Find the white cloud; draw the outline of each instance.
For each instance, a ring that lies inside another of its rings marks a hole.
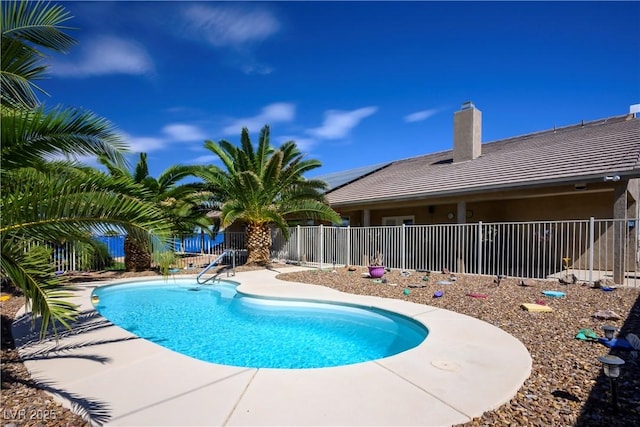
[[[125,141],[126,141],[129,147],[132,152],[145,152],[147,153],[163,149],[167,145],[168,141],[164,138],[146,137],[126,137]]]
[[[375,113],[378,107],[370,106],[351,111],[330,110],[325,112],[325,118],[322,126],[318,128],[308,129],[308,133],[322,139],[339,139],[345,137],[354,127],[358,125],[361,120]]]
[[[426,110],[418,111],[410,114],[404,117],[405,122],[416,122],[425,120],[439,112],[439,109],[428,109]]]
[[[105,36],[84,42],[80,58],[76,61],[53,61],[50,72],[55,75],[75,77],[81,77],[112,74],[127,74],[138,75],[152,72],[154,68],[152,60],[144,48],[135,42],[111,36]]]
[[[250,132],[255,132],[260,130],[265,125],[269,125],[280,122],[289,122],[293,120],[295,116],[295,105],[290,103],[273,103],[262,108],[261,112],[256,116],[232,120],[234,121],[223,129],[223,133],[227,135],[239,135],[243,127],[248,128]]]
[[[136,137],[126,134],[121,134],[124,140],[128,145],[131,152],[145,152],[147,153],[161,150],[173,143],[180,142],[204,141],[207,137],[202,130],[195,126],[187,124],[177,123],[165,125],[161,130],[164,136],[160,137],[147,137],[149,136]]]
[[[185,9],[184,15],[187,21],[187,27],[199,37],[207,41],[214,46],[239,46],[251,42],[264,40],[279,30],[280,25],[276,18],[269,12],[265,10],[251,10],[235,6],[213,6],[198,4]]]
[[[266,75],[271,74],[274,70],[274,68],[269,66],[256,63],[256,64],[242,66],[242,70],[245,74],[250,75],[257,74],[262,75]]]
[[[173,141],[185,142],[192,141],[204,141],[208,137],[198,127],[191,125],[183,124],[179,124],[170,124],[163,127],[162,131]]]
[[[213,155],[203,155],[191,160],[189,163],[192,164],[208,164],[216,162],[219,162],[219,157],[216,155],[211,154]]]

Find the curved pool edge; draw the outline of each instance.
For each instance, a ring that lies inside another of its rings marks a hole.
[[[86,328],[86,324],[79,325],[76,333],[62,337],[57,348],[65,348],[65,358],[59,358],[55,349],[49,354],[53,357],[24,361],[34,379],[55,384],[76,396],[85,396],[104,403],[109,409],[108,425],[414,425],[452,425],[466,422],[509,401],[531,373],[531,357],[522,343],[497,327],[473,318],[435,307],[384,298],[346,294],[326,287],[281,281],[275,278],[278,272],[259,270],[239,273],[230,280],[240,283],[237,291],[254,296],[279,297],[370,306],[402,314],[424,324],[429,330],[429,337],[416,348],[384,359],[339,367],[295,370],[240,368],[202,362],[173,352],[150,342],[138,339],[116,326]],[[154,279],[146,277],[85,284],[76,294],[82,310],[93,310],[89,295],[93,288],[104,285]],[[40,343],[16,338],[16,343],[27,343],[19,349],[23,357],[51,346],[50,342]]]

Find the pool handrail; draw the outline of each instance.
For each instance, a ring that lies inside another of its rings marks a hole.
[[[199,273],[196,279],[198,284],[204,284],[211,280],[215,280],[218,276],[218,273],[208,278],[201,282],[200,280],[203,275],[209,270],[220,262],[226,255],[230,255],[232,260],[232,275],[235,276],[235,250],[231,249],[226,249]],[[229,276],[229,272],[227,272],[227,276]]]

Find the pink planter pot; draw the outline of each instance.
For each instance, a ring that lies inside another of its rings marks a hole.
[[[369,266],[368,268],[370,277],[375,278],[380,278],[384,275],[385,271],[385,267],[383,266]]]

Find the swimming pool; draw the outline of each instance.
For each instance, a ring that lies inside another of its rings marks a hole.
[[[172,279],[168,281],[142,281],[96,288],[91,295],[96,310],[108,320],[138,336],[180,353],[208,362],[241,367],[294,369],[327,367],[352,364],[388,357],[415,347],[425,340],[428,334],[427,328],[412,319],[388,311],[361,306],[307,301],[252,297],[236,292],[236,283],[223,281],[210,285],[197,285],[194,279]]]

